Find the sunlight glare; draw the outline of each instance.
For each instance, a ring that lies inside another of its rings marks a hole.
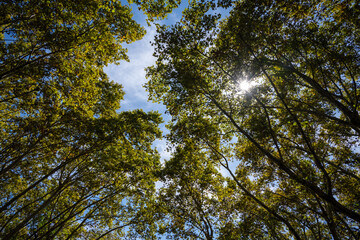
[[[241,94],[239,95],[245,94],[245,93],[250,91],[253,87],[259,84],[255,79],[251,81],[249,81],[245,79],[246,80],[239,80],[235,86],[236,86],[235,88],[236,94]]]
[[[246,80],[244,80],[239,83],[239,87],[241,91],[248,91],[252,86],[252,84]]]
[[[234,98],[232,97],[238,97],[243,96],[253,90],[251,89],[260,84],[261,84],[262,78],[254,78],[250,81],[246,79],[239,79],[236,81],[228,83],[230,84],[224,90],[224,94],[228,97]]]

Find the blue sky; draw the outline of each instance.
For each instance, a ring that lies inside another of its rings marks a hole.
[[[146,22],[146,17],[137,8],[134,4],[133,7],[134,19],[143,26],[145,27],[147,33],[143,39],[124,46],[128,49],[128,55],[131,62],[121,61],[119,65],[112,64],[106,67],[105,71],[108,75],[110,79],[118,83],[122,84],[125,94],[124,100],[121,103],[121,110],[123,111],[137,109],[142,109],[146,112],[154,110],[160,112],[165,122],[160,127],[165,135],[168,131],[165,127],[166,122],[170,120],[170,116],[165,114],[166,109],[164,105],[154,103],[148,100],[148,94],[143,86],[147,80],[145,77],[145,68],[154,64],[156,59],[152,56],[155,49],[152,47],[150,42],[153,41],[156,33],[156,29],[154,25],[148,26]],[[182,11],[188,3],[187,1],[183,1],[182,5],[171,13],[166,19],[159,22],[165,24],[173,24],[180,20],[182,13]],[[154,144],[161,156],[162,160],[169,159],[170,153],[166,151],[166,143],[165,138],[161,140],[156,140]]]

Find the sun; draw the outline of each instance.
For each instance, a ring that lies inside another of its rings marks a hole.
[[[239,79],[236,81],[228,83],[230,84],[224,90],[224,94],[228,97],[236,97],[243,96],[250,92],[252,89],[253,88],[261,83],[261,78],[257,79],[253,78],[250,82],[248,79]]]
[[[250,91],[251,91],[251,89],[260,84],[261,79],[253,79],[250,81],[246,79],[241,79],[243,80],[238,80],[238,81],[235,86],[235,90],[237,93],[238,94],[242,95]]]
[[[241,81],[238,85],[239,89],[239,90],[245,92],[249,90],[251,90],[249,89],[253,86],[252,85],[249,81],[246,80]]]

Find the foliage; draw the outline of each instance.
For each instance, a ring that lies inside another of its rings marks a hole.
[[[1,1],[0,6],[0,126],[0,163],[0,238],[5,239],[92,239],[107,237],[124,237],[126,233],[151,238],[152,226],[144,210],[152,205],[144,203],[151,199],[155,190],[155,172],[160,166],[158,153],[150,147],[154,139],[161,137],[158,125],[162,120],[157,112],[144,113],[140,110],[118,113],[119,103],[124,94],[120,85],[109,80],[102,69],[105,65],[128,59],[122,45],[142,38],[146,30],[133,20],[130,7],[118,1],[103,0],[77,1],[30,0],[26,1]],[[138,1],[139,7],[148,10],[149,20],[166,15],[176,3],[157,5],[151,1]]]
[[[335,2],[326,0],[310,1],[243,1],[233,2],[229,16],[220,22],[219,7],[229,7],[229,3],[219,2],[218,6],[212,1],[195,1],[185,10],[182,20],[173,26],[159,26],[155,44],[157,61],[155,66],[148,68],[149,82],[147,86],[153,100],[163,102],[172,116],[169,126],[171,132],[168,137],[175,150],[173,157],[167,164],[164,171],[166,184],[159,198],[166,206],[171,198],[176,200],[167,211],[169,227],[161,229],[176,238],[208,239],[358,239],[360,235],[360,200],[359,151],[360,121],[359,111],[360,61],[359,2],[348,0]],[[257,84],[248,91],[239,90],[238,83],[245,80]],[[217,175],[219,170],[228,172],[225,180]],[[202,224],[208,224],[207,229],[212,229],[212,235],[207,235]],[[202,194],[215,188],[207,198]],[[205,174],[206,169],[211,169],[212,174]],[[210,178],[204,182],[204,175]]]

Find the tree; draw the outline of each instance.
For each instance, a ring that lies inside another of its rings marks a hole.
[[[192,2],[180,22],[171,27],[159,26],[155,43],[157,62],[155,66],[148,68],[149,82],[147,86],[152,99],[163,102],[172,116],[169,139],[176,148],[184,148],[187,141],[192,141],[214,166],[227,170],[229,177],[223,184],[223,192],[229,193],[220,197],[227,204],[217,208],[224,211],[214,212],[211,218],[218,218],[220,213],[227,218],[217,222],[213,227],[218,233],[213,236],[222,239],[257,239],[261,238],[278,239],[358,239],[360,230],[359,182],[359,141],[360,127],[359,104],[360,68],[358,16],[360,7],[356,1],[340,1],[335,3],[326,0],[305,2],[295,1],[234,1],[228,18],[221,20],[215,8],[231,6],[227,1],[216,3],[209,1]],[[244,80],[256,85],[248,91],[239,89],[239,85]],[[190,163],[183,161],[183,169]]]
[[[145,237],[152,237],[152,223],[146,219],[146,208],[152,207],[145,202],[153,197],[156,179],[154,173],[160,166],[158,153],[151,147],[153,140],[162,136],[157,126],[162,120],[156,112],[145,113],[140,110],[118,113],[119,103],[124,94],[120,85],[109,80],[102,68],[110,63],[116,63],[120,60],[128,60],[123,43],[129,43],[139,39],[145,34],[145,30],[132,19],[131,8],[118,1],[40,1],[1,1],[0,6],[0,49],[0,120],[1,127],[0,140],[0,189],[0,236],[4,239],[92,239],[121,236],[127,232]],[[178,1],[136,1],[139,7],[146,10],[150,21],[162,17],[177,5]]]
[[[193,142],[189,141],[182,146],[176,149],[171,160],[167,162],[164,168],[160,173],[162,180],[166,185],[159,191],[157,203],[158,205],[158,211],[162,216],[162,221],[159,229],[160,233],[179,239],[213,239],[216,235],[216,223],[221,218],[216,216],[218,211],[222,211],[219,197],[224,193],[221,184],[224,180],[214,167],[214,164],[208,161],[205,154],[201,152]]]

